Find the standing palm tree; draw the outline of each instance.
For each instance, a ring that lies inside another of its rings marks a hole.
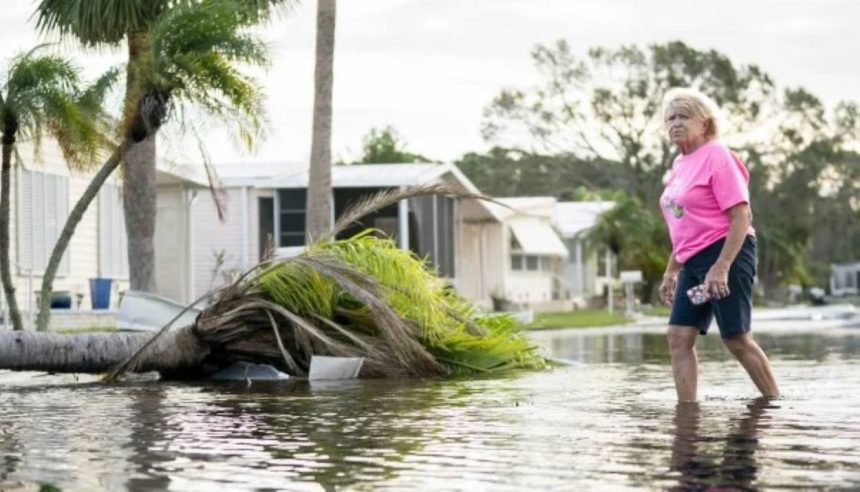
[[[97,123],[101,119],[82,102],[88,101],[86,94],[79,90],[79,70],[68,61],[57,56],[39,53],[41,46],[13,58],[0,91],[0,131],[2,135],[2,172],[0,176],[0,266],[3,288],[14,330],[23,330],[23,324],[16,300],[10,258],[10,184],[12,171],[12,159],[19,139],[26,139],[33,143],[37,150],[45,133],[49,134],[58,144],[66,159],[72,165],[82,166],[97,154],[101,141]]]
[[[153,257],[152,236],[156,211],[154,199],[155,135],[172,114],[182,116],[189,107],[194,106],[228,124],[234,125],[243,143],[250,146],[262,129],[262,108],[260,87],[253,79],[237,70],[235,63],[262,65],[269,63],[265,44],[245,30],[260,22],[269,11],[266,6],[282,3],[277,1],[219,0],[190,1],[78,0],[65,1],[43,0],[39,8],[39,25],[44,29],[57,29],[64,34],[73,34],[86,44],[111,43],[124,38],[128,41],[129,59],[127,63],[125,103],[120,125],[119,145],[95,177],[73,210],[53,252],[43,281],[38,329],[47,329],[49,306],[45,299],[50,290],[57,267],[78,222],[106,179],[124,159],[126,166],[124,193],[129,246],[131,285],[135,290],[152,288]],[[118,18],[101,20],[112,15]]]
[[[154,235],[156,211],[156,133],[168,114],[171,101],[171,82],[162,78],[178,75],[170,72],[177,69],[187,85],[199,93],[208,90],[200,84],[217,83],[215,90],[226,89],[227,101],[216,96],[204,96],[205,103],[215,107],[230,102],[230,90],[243,88],[230,86],[237,75],[231,63],[216,68],[222,62],[248,61],[255,62],[262,49],[257,42],[250,51],[247,37],[237,36],[236,29],[253,25],[265,19],[275,7],[290,3],[286,0],[42,0],[38,7],[38,24],[44,30],[56,30],[62,35],[71,35],[87,46],[118,45],[125,42],[128,50],[127,79],[125,106],[129,116],[139,110],[149,116],[140,119],[126,118],[127,128],[134,131],[134,139],[123,153],[124,184],[123,189],[125,220],[127,229],[130,282],[132,290],[154,291]],[[179,26],[177,31],[164,31],[161,26],[171,24],[176,26],[176,17],[191,17],[200,24]],[[157,51],[156,42],[191,51],[190,53]],[[199,36],[201,45],[197,46],[191,36]],[[215,111],[225,117],[222,107]],[[197,16],[189,15],[193,10],[201,14]],[[225,35],[232,38],[214,39]],[[233,46],[234,39],[241,42]]]
[[[336,12],[336,0],[318,0],[316,42],[315,81],[315,90],[310,163],[307,199],[307,234],[309,242],[321,237],[331,229],[333,214],[333,201],[331,177],[331,143],[333,68]]]

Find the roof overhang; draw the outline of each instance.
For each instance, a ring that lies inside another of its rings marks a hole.
[[[540,220],[525,218],[516,218],[509,221],[508,223],[514,236],[521,247],[521,252],[527,254],[557,256],[566,258],[569,254],[567,247],[553,228],[548,222]]]

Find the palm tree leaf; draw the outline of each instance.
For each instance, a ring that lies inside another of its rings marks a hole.
[[[494,202],[509,209],[508,206],[486,195],[479,193],[466,191],[458,187],[443,183],[416,186],[399,189],[384,190],[372,195],[362,198],[350,206],[340,217],[335,224],[332,231],[322,240],[336,236],[358,220],[376,211],[406,199],[429,195],[443,195],[463,199],[477,199]]]

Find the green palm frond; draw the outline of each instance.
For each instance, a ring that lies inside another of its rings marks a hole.
[[[549,367],[546,359],[539,355],[537,347],[522,335],[516,321],[508,315],[497,314],[484,316],[477,319],[476,323],[484,330],[484,334],[479,336],[461,331],[456,331],[445,337],[440,344],[432,347],[431,351],[438,361],[445,365],[449,373],[458,375],[476,373],[482,373],[515,369],[544,369]]]
[[[42,0],[36,8],[37,28],[44,33],[57,32],[61,35],[72,35],[86,46],[97,46],[103,44],[116,44],[122,41],[129,32],[143,31],[164,12],[172,2],[171,0]]]
[[[367,230],[348,239],[318,241],[297,257],[282,259],[269,259],[245,273],[233,283],[208,295],[213,300],[198,317],[193,332],[211,349],[210,360],[216,366],[236,360],[247,360],[274,364],[295,375],[306,374],[312,355],[363,357],[365,361],[362,371],[363,376],[431,376],[491,372],[519,368],[545,368],[548,364],[511,316],[485,315],[431,271],[425,261],[409,251],[399,249],[392,240],[375,236],[373,230]],[[141,359],[142,350],[119,367],[114,374],[134,365]],[[386,205],[393,194],[376,196],[376,209]],[[400,197],[428,191],[424,188],[400,190]],[[373,203],[365,203],[360,209],[372,212]]]
[[[105,120],[101,105],[101,91],[92,92],[82,91],[78,68],[69,61],[56,55],[41,53],[46,46],[42,45],[15,57],[12,61],[3,88],[4,95],[2,109],[6,118],[4,126],[4,132],[13,132],[15,137],[31,141],[35,152],[39,153],[45,133],[56,140],[67,162],[74,167],[91,165],[105,144],[104,126],[99,124]]]
[[[545,366],[534,345],[521,334],[514,320],[507,316],[480,315],[473,305],[447,287],[442,279],[433,275],[424,262],[408,251],[400,250],[391,240],[378,238],[366,231],[347,240],[318,243],[304,254],[294,259],[273,264],[259,277],[264,296],[275,300],[294,313],[308,312],[308,306],[318,306],[313,317],[339,320],[350,332],[373,338],[390,336],[389,346],[393,348],[409,348],[409,339],[417,339],[450,374],[502,370],[517,367],[540,368]],[[353,292],[344,289],[345,282],[342,276],[334,275],[324,264],[347,264],[353,278],[363,278],[372,285],[365,290],[378,300],[375,306],[369,305],[368,294],[358,299]],[[325,288],[311,287],[300,295],[293,291],[305,289],[309,276],[316,282],[330,283]],[[386,320],[375,319],[378,310],[390,309],[395,315]],[[401,364],[408,364],[408,353],[418,347],[413,346],[398,358]],[[295,267],[296,263],[308,266],[303,271]],[[390,333],[400,331],[397,341]],[[275,274],[279,278],[277,283],[270,281]]]
[[[436,330],[451,322],[444,295],[446,287],[444,280],[432,274],[425,263],[409,251],[400,249],[391,240],[381,240],[369,233],[373,232],[368,230],[347,240],[319,243],[308,254],[312,256],[318,251],[333,254],[346,263],[354,266],[364,274],[376,279],[380,284],[389,303],[397,310],[400,315],[422,329],[421,335],[425,340],[438,341],[439,336]]]
[[[200,108],[211,118],[227,124],[235,140],[249,148],[263,135],[263,101],[261,85],[252,77],[241,72],[238,67],[242,65],[267,66],[269,62],[267,46],[248,30],[267,12],[262,6],[263,2],[247,2],[235,0],[208,0],[197,2],[180,2],[174,5],[148,27],[147,37],[148,49],[133,63],[139,86],[129,99],[136,100],[147,94],[163,93],[169,96],[169,103],[178,110],[173,115],[180,116],[186,112],[182,107],[191,106]],[[276,6],[287,2],[268,2]]]

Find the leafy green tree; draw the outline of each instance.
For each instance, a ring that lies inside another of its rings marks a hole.
[[[800,88],[779,90],[769,75],[755,65],[737,65],[717,51],[699,51],[678,41],[644,48],[629,46],[617,49],[593,48],[583,57],[575,56],[564,40],[550,46],[539,45],[533,52],[534,63],[544,77],[543,84],[532,89],[504,89],[485,110],[484,137],[490,142],[526,137],[522,144],[534,147],[533,155],[549,155],[529,171],[532,176],[561,156],[575,156],[574,160],[604,164],[605,178],[590,178],[588,165],[577,166],[582,175],[602,185],[608,181],[636,197],[657,218],[662,179],[675,154],[663,136],[661,100],[668,88],[679,86],[697,87],[722,106],[729,131],[724,140],[741,155],[751,171],[752,206],[760,242],[760,277],[769,288],[785,282],[823,282],[824,264],[851,247],[844,241],[825,240],[827,229],[844,228],[852,238],[858,210],[857,198],[858,183],[855,154],[859,140],[857,103],[843,102],[830,112],[815,96]],[[557,169],[546,181],[559,180],[558,196],[569,184],[583,185]],[[508,164],[495,154],[490,161]],[[814,281],[810,271],[820,272]]]
[[[212,118],[230,125],[244,144],[251,145],[262,132],[262,109],[260,88],[254,79],[237,69],[237,64],[266,65],[268,61],[266,46],[248,30],[269,16],[272,8],[287,3],[282,1],[196,0],[177,1],[103,0],[43,0],[38,7],[38,22],[41,29],[58,31],[62,35],[75,37],[88,46],[114,45],[125,41],[128,48],[125,101],[119,124],[116,149],[100,169],[72,211],[51,256],[43,281],[38,327],[46,330],[49,314],[48,299],[59,262],[78,223],[105,180],[124,161],[124,195],[132,288],[150,290],[153,286],[154,257],[152,244],[155,218],[155,137],[159,129],[172,117],[180,120],[192,108],[199,108]]]
[[[617,203],[614,207],[600,216],[594,227],[589,230],[587,240],[593,245],[602,245],[608,247],[618,259],[620,269],[637,270],[642,271],[644,284],[643,291],[643,301],[651,302],[665,270],[668,257],[667,253],[671,248],[662,219],[644,208],[638,198],[629,196],[622,192],[616,192],[609,198]]]
[[[552,195],[562,200],[569,200],[583,188],[594,190],[609,189],[631,189],[632,174],[620,163],[602,160],[581,159],[571,154],[549,155],[512,148],[495,147],[485,154],[469,153],[462,156],[455,164],[484,192],[496,196]]]
[[[17,56],[11,61],[0,89],[0,130],[2,137],[2,186],[0,190],[0,270],[3,288],[14,330],[23,330],[23,325],[16,299],[10,259],[10,187],[13,171],[13,154],[17,154],[17,146],[22,140],[31,143],[37,151],[45,135],[49,136],[58,144],[68,164],[82,168],[96,158],[104,142],[100,123],[104,121],[100,108],[103,85],[97,84],[89,89],[81,89],[80,70],[69,61],[56,55],[44,53],[44,45]]]
[[[655,212],[661,188],[661,178],[672,162],[673,150],[663,136],[662,97],[669,88],[683,86],[698,88],[715,99],[731,117],[732,124],[740,131],[755,127],[767,119],[765,109],[771,107],[776,92],[769,76],[755,66],[736,66],[724,55],[715,51],[699,51],[679,41],[642,47],[626,46],[617,49],[591,48],[585,57],[577,57],[565,41],[561,40],[552,45],[539,45],[531,52],[536,68],[544,77],[542,85],[531,89],[505,89],[485,108],[482,132],[488,142],[508,141],[520,135],[527,136],[526,144],[551,155],[572,154],[580,158],[622,163],[629,171],[634,184],[629,190]]]
[[[420,154],[416,154],[407,150],[407,144],[401,135],[391,126],[387,126],[383,128],[373,128],[363,137],[363,154],[361,159],[355,163],[363,164],[404,163],[431,162],[431,160]]]
[[[177,103],[192,100],[219,117],[236,118],[245,123],[250,122],[249,106],[259,107],[256,85],[236,71],[235,62],[256,64],[265,61],[265,49],[261,42],[241,30],[266,19],[273,7],[287,2],[274,0],[42,0],[37,8],[38,24],[43,30],[52,30],[77,39],[86,46],[115,46],[125,43],[127,51],[124,131],[132,137],[121,157],[124,168],[124,207],[128,237],[131,289],[154,291],[154,238],[155,218],[156,134]],[[250,134],[242,129],[243,138]]]
[[[857,121],[845,115],[856,114],[856,104],[842,103],[829,112],[815,96],[801,89],[787,89],[777,129],[766,142],[742,150],[751,171],[751,191],[755,221],[761,252],[759,275],[769,287],[786,283],[826,285],[830,261],[850,261],[857,244],[849,241],[858,234],[857,221],[860,216],[860,208],[856,198],[860,189],[860,174],[857,169],[857,154],[850,149],[857,144]]]

